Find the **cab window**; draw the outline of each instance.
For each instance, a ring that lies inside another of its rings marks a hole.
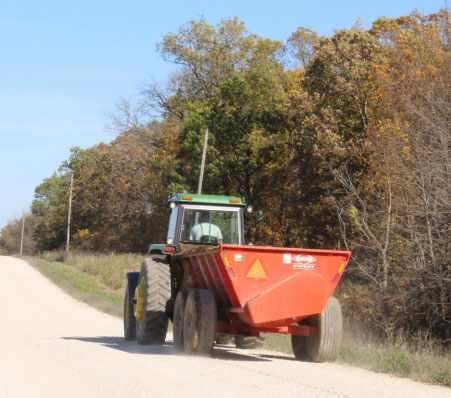
[[[193,208],[185,207],[183,214],[181,237],[180,241],[189,242],[213,243],[238,244],[240,240],[239,231],[239,223],[238,210],[220,209],[211,209]]]

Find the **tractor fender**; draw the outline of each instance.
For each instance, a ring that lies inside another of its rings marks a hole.
[[[167,246],[164,244],[150,244],[147,253],[150,254],[164,254],[164,248]]]

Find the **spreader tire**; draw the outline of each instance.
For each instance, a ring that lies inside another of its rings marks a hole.
[[[124,303],[123,319],[124,327],[124,336],[126,340],[136,340],[136,319],[134,313],[134,307],[133,302],[135,290],[138,283],[139,273],[135,272],[127,273],[127,284],[125,292]]]
[[[173,320],[173,335],[174,345],[177,350],[183,350],[184,345],[183,338],[183,331],[184,313],[187,296],[192,289],[183,289],[178,292],[176,298],[174,307]]]
[[[342,337],[342,316],[340,304],[336,298],[331,297],[326,307],[320,314],[309,317],[307,323],[311,326],[317,326],[317,333],[312,336],[300,336],[292,335],[291,338],[293,351],[296,358],[300,360],[312,362],[317,362],[336,361],[340,350]]]
[[[187,296],[184,313],[183,332],[184,349],[186,353],[190,354],[209,355],[212,349],[215,339],[217,312],[214,296],[210,290],[195,289],[189,291]]]
[[[266,339],[266,333],[260,333],[260,337],[250,336],[234,336],[235,344],[237,348],[244,349],[251,349],[263,347],[264,344]]]
[[[136,337],[139,344],[163,344],[165,340],[168,327],[168,318],[165,312],[166,303],[170,297],[170,272],[167,262],[159,258],[146,258],[142,264],[137,287],[135,291],[135,299]]]

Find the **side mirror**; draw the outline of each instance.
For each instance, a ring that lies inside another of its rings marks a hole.
[[[151,203],[146,203],[145,209],[145,213],[147,214],[151,214],[152,213],[154,209],[154,205]]]

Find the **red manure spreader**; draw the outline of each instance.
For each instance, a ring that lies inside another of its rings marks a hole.
[[[143,262],[140,272],[129,272],[124,304],[124,333],[127,340],[135,339],[142,344],[164,344],[166,337],[169,319],[173,322],[174,347],[190,354],[209,355],[215,342],[223,342],[233,338],[238,348],[250,348],[262,344],[267,333],[291,334],[293,353],[297,359],[316,362],[335,361],[340,349],[342,330],[342,317],[339,302],[332,295],[350,258],[351,252],[341,251],[253,246],[244,244],[244,212],[251,209],[239,198],[213,195],[177,194],[170,198],[171,214],[166,245],[149,246],[150,257]]]

